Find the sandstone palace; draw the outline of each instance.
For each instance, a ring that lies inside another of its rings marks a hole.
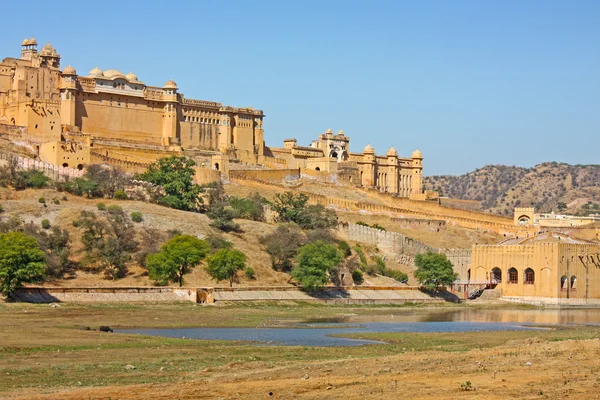
[[[125,74],[113,69],[103,70],[95,68],[86,75],[78,75],[74,67],[68,66],[61,70],[61,58],[54,47],[47,43],[39,52],[36,38],[23,40],[20,58],[4,58],[0,64],[0,132],[31,146],[40,160],[51,164],[80,169],[91,163],[117,164],[128,170],[140,170],[156,159],[173,154],[183,154],[198,159],[205,168],[226,172],[237,163],[256,168],[297,169],[334,176],[338,182],[414,199],[424,199],[422,187],[422,153],[416,149],[409,158],[400,157],[392,146],[385,155],[376,155],[370,144],[360,153],[350,152],[350,139],[340,131],[336,135],[329,129],[308,146],[300,146],[295,139],[285,140],[282,148],[265,146],[263,124],[264,112],[251,107],[237,108],[215,102],[186,98],[173,80],[168,80],[162,87],[146,85],[134,72]]]

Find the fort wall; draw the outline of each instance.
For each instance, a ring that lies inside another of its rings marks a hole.
[[[16,300],[34,303],[69,302],[161,302],[190,301],[196,303],[214,303],[214,288],[184,288],[162,287],[135,287],[101,288],[74,288],[30,287],[18,289],[13,295]]]
[[[11,157],[16,158],[20,168],[25,169],[35,169],[41,171],[50,178],[56,180],[67,177],[74,178],[83,176],[84,171],[73,168],[59,166],[57,165],[46,163],[42,161],[9,154],[7,153],[0,153],[0,162],[7,163]]]

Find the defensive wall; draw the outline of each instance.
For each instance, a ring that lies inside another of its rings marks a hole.
[[[405,217],[432,220],[443,220],[458,226],[472,229],[493,231],[497,233],[512,236],[525,236],[529,233],[534,233],[536,229],[532,228],[515,226],[512,219],[491,214],[442,206],[436,202],[414,200],[396,197],[372,191],[362,191],[366,196],[378,199],[385,204],[375,204],[315,194],[308,192],[301,192],[308,196],[310,202],[333,207],[342,211],[355,212],[365,212],[386,215],[392,217]],[[232,180],[245,181],[270,186],[284,187],[281,181],[284,179],[268,181],[261,177],[262,171],[254,171],[256,178],[247,174],[231,176]]]
[[[440,204],[443,206],[460,209],[475,211],[481,211],[481,202],[474,200],[467,200],[450,198],[440,197],[439,200]]]
[[[66,302],[159,302],[190,301],[196,303],[214,303],[214,288],[189,288],[155,287],[79,288],[36,287],[20,288],[13,294],[13,298],[19,301],[35,303]]]
[[[233,170],[229,172],[229,179],[232,180],[238,179],[239,180],[252,180],[267,183],[280,183],[284,180],[297,180],[300,176],[300,169],[278,169],[276,170]]]
[[[432,220],[416,218],[391,218],[392,222],[400,228],[407,229],[417,229],[426,230],[434,232],[438,232],[441,230],[446,230],[446,221],[442,220]]]
[[[338,228],[341,234],[350,240],[374,245],[383,252],[393,257],[402,264],[414,266],[414,258],[416,254],[428,252],[429,251],[444,254],[452,263],[460,278],[466,278],[468,269],[471,263],[472,249],[449,249],[435,248],[400,233],[386,231],[362,225],[347,223],[341,223]]]
[[[92,164],[107,164],[121,169],[124,171],[132,173],[143,173],[149,167],[150,163],[138,161],[133,161],[125,160],[118,158],[106,155],[98,151],[91,151],[90,155]]]
[[[46,163],[42,161],[6,153],[0,153],[0,162],[7,162],[12,158],[16,159],[20,168],[25,169],[35,169],[40,171],[52,179],[57,180],[65,177],[74,178],[83,176],[84,171],[73,168],[59,166],[57,165]]]

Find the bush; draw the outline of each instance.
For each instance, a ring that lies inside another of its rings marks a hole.
[[[0,205],[0,213],[3,213],[4,211],[4,209],[2,205]]]
[[[250,267],[246,267],[244,270],[244,275],[245,273],[246,278],[253,280],[256,279],[255,273],[254,269]]]
[[[143,214],[140,212],[139,212],[136,211],[131,213],[131,218],[133,222],[140,223],[143,221]]]
[[[40,197],[38,200],[38,202],[42,204],[46,204],[46,201],[44,197]]]
[[[205,238],[205,240],[209,245],[213,253],[223,248],[227,248],[229,249],[233,248],[233,244],[225,239],[219,236],[211,234]]]
[[[339,249],[342,253],[345,258],[346,258],[352,255],[352,252],[350,247],[348,243],[342,240],[338,243],[338,247]]]
[[[106,209],[106,205],[104,203],[100,202],[96,204],[98,205],[97,206],[98,210],[103,211],[107,210]]]
[[[358,285],[362,284],[364,281],[363,273],[362,271],[357,269],[352,272],[352,278],[354,283]]]
[[[48,219],[43,219],[41,222],[41,227],[44,229],[49,229],[51,224],[50,223]]]
[[[386,229],[382,226],[376,223],[371,226],[372,228],[384,231],[386,231]]]
[[[365,226],[365,227],[369,227],[369,223],[368,225],[367,223],[363,221],[360,221],[356,222],[356,225]]]
[[[362,268],[366,268],[368,264],[367,263],[367,259],[365,254],[360,245],[356,245],[354,249],[359,256],[360,260],[360,264]]]
[[[109,205],[106,210],[110,213],[120,213],[123,211],[122,207],[121,207],[117,205]]]
[[[127,200],[128,198],[127,194],[122,190],[115,190],[113,198],[116,200]]]
[[[58,205],[60,204],[60,200],[56,198],[54,199],[53,200],[53,204]]]

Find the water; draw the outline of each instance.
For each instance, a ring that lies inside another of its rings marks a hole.
[[[275,327],[245,328],[199,328],[155,329],[122,329],[115,332],[132,333],[163,337],[254,342],[261,345],[317,346],[358,346],[368,344],[380,344],[381,342],[366,340],[331,337],[338,334],[397,332],[463,332],[538,329],[542,326],[552,326],[570,324],[600,325],[600,310],[480,310],[465,309],[461,310],[438,310],[396,311],[392,314],[346,315],[334,318],[316,319]]]

